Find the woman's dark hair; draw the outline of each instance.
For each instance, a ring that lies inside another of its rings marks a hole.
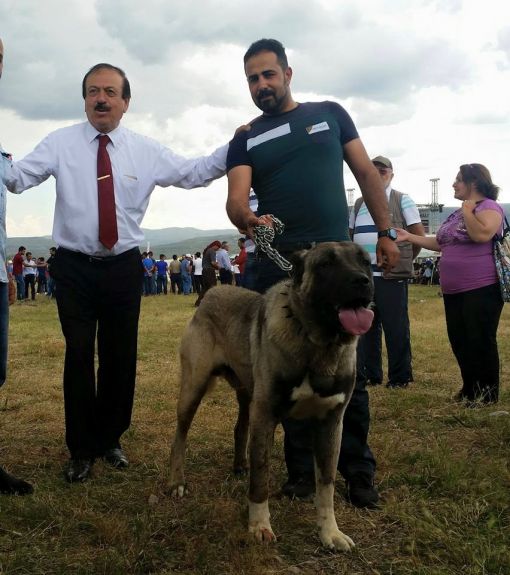
[[[217,247],[220,248],[221,246],[221,244],[219,240],[212,241],[209,245],[204,248],[203,253],[204,254],[209,249],[213,247]]]
[[[499,191],[499,187],[493,184],[489,170],[483,165],[474,163],[472,164],[465,164],[460,166],[460,172],[462,177],[462,181],[466,184],[474,184],[478,192],[489,199],[496,200],[498,197]]]

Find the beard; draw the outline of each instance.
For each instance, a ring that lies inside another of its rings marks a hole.
[[[271,115],[275,115],[281,112],[284,107],[288,95],[288,91],[285,87],[283,91],[279,96],[274,90],[268,89],[262,90],[256,95],[255,102],[256,106],[265,113]]]

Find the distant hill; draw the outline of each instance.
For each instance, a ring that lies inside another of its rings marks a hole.
[[[165,254],[167,258],[174,254],[181,255],[187,253],[202,252],[204,247],[215,240],[229,241],[231,246],[230,255],[237,254],[237,239],[241,236],[234,228],[226,229],[204,230],[190,227],[182,228],[172,227],[155,230],[143,229],[147,242],[140,246],[141,251],[146,250],[148,244],[157,258],[161,252]],[[19,246],[23,245],[36,257],[42,256],[47,257],[50,248],[54,243],[50,235],[39,237],[11,237],[7,239],[7,254],[10,259],[17,251]],[[444,206],[439,216],[442,223],[450,214],[459,207]],[[510,204],[501,204],[507,214],[510,215]]]
[[[234,228],[226,229],[205,230],[194,228],[177,228],[173,227],[156,230],[142,229],[146,238],[146,242],[140,246],[141,251],[146,250],[149,243],[151,251],[158,257],[160,253],[164,253],[168,258],[175,254],[180,255],[187,253],[202,252],[204,247],[215,240],[229,241],[231,245],[231,254],[237,253],[237,239],[241,236]],[[47,258],[50,247],[55,244],[50,236],[42,236],[38,237],[11,237],[7,239],[7,254],[10,259],[17,251],[20,245],[24,246],[36,257],[42,256]]]

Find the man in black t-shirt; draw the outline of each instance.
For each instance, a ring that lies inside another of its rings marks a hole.
[[[261,40],[251,45],[244,58],[245,71],[253,101],[264,113],[251,123],[251,130],[238,133],[231,142],[227,160],[229,187],[226,211],[234,225],[252,235],[254,227],[260,224],[272,225],[266,214],[273,214],[285,223],[285,231],[272,245],[283,255],[312,246],[316,242],[349,240],[348,227],[348,212],[343,179],[343,159],[347,162],[359,184],[365,201],[381,235],[377,245],[378,264],[387,270],[398,261],[398,248],[388,236],[390,225],[386,195],[377,171],[368,156],[351,119],[345,110],[334,102],[298,103],[293,100],[290,88],[292,75],[283,46],[277,40]],[[369,424],[368,394],[364,388],[356,388],[345,413],[342,446],[338,466],[347,483],[349,500],[358,507],[374,507],[379,499],[374,485],[375,460],[367,444]],[[307,497],[315,491],[310,421],[284,419],[285,455],[289,476],[282,492],[291,497]],[[262,292],[288,275],[269,259],[259,254],[256,284],[256,290]],[[248,200],[251,186],[259,201],[257,217],[249,208]]]

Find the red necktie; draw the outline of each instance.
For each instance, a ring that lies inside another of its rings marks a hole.
[[[116,217],[115,199],[112,170],[110,159],[106,146],[112,140],[106,135],[99,135],[98,138],[99,143],[97,161],[98,201],[99,227],[99,240],[106,248],[111,249],[118,240],[117,222]]]

